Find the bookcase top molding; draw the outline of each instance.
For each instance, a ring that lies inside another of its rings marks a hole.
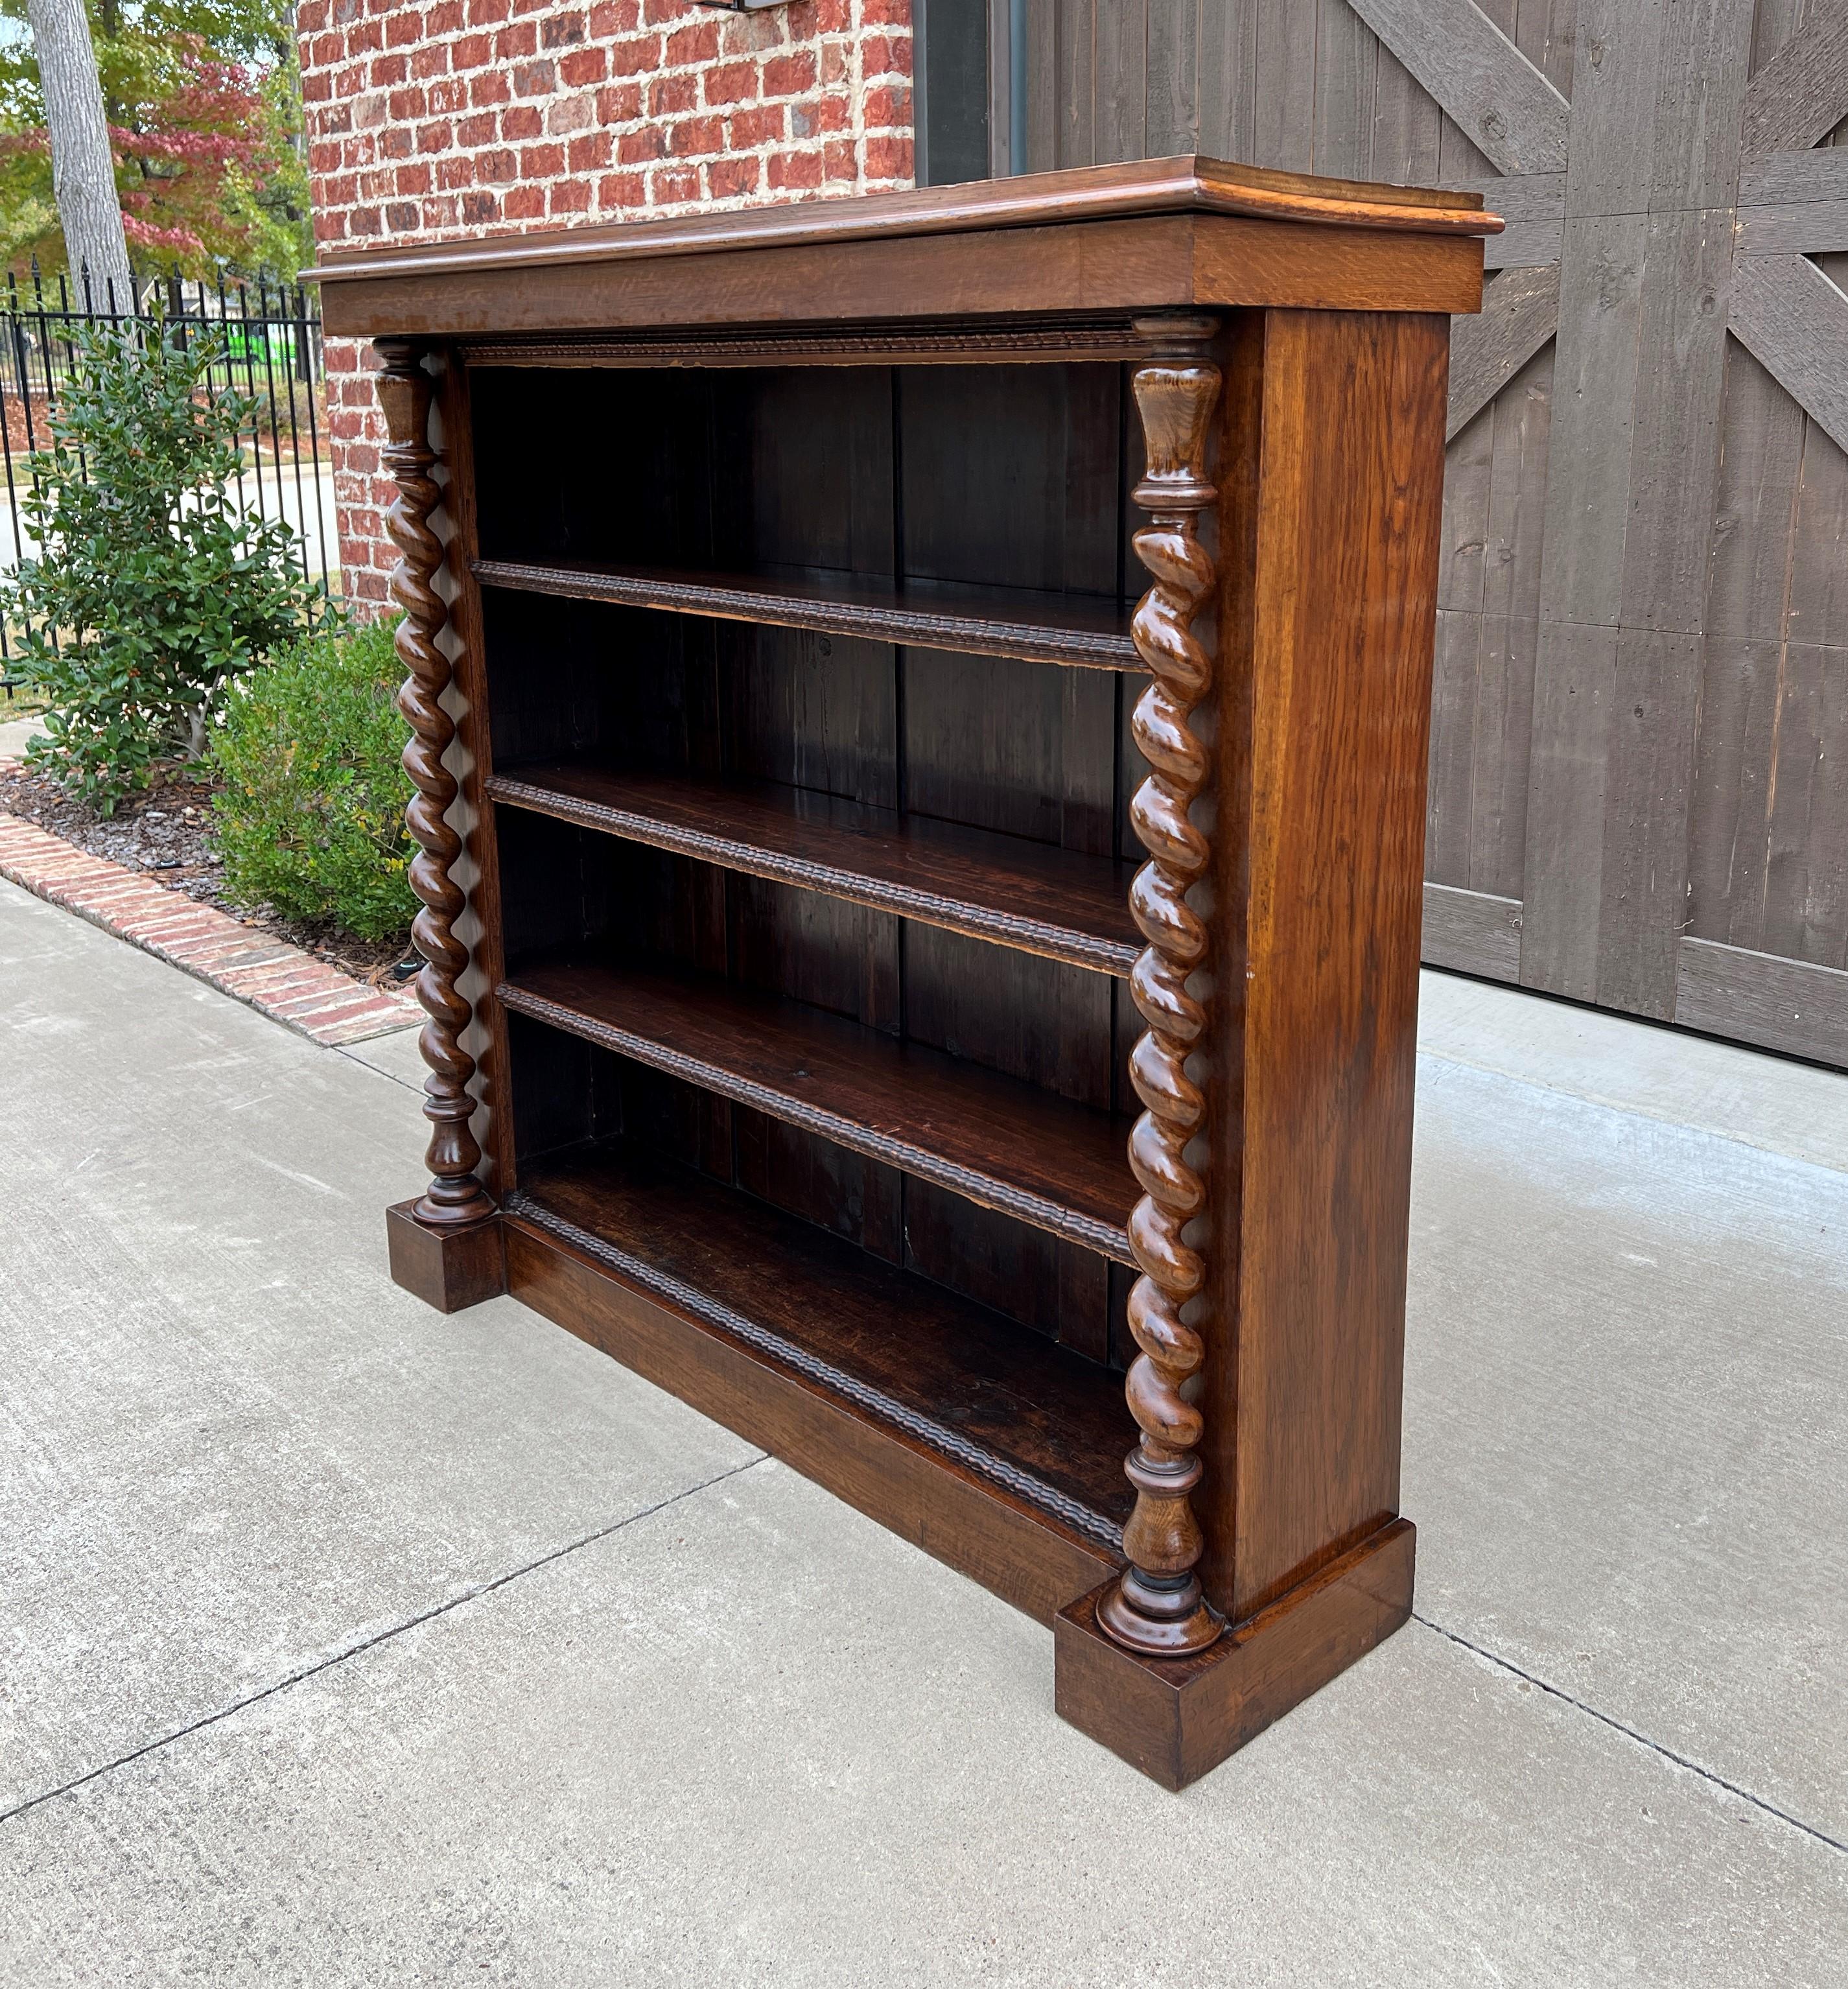
[[[1206,306],[1467,311],[1480,308],[1483,239],[1504,225],[1475,194],[1325,179],[1183,155],[940,188],[604,226],[530,232],[332,258],[306,273],[322,285],[327,329],[345,335],[453,338],[569,330],[989,319]]]

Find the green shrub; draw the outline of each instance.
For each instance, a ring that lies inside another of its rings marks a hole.
[[[362,939],[381,941],[406,934],[416,906],[406,876],[412,849],[403,818],[412,788],[399,761],[408,731],[393,701],[401,676],[389,625],[330,632],[302,641],[271,666],[244,679],[227,698],[212,753],[224,788],[214,800],[215,841],[224,865],[227,895],[249,909],[266,903],[290,919],[331,922]]]
[[[52,446],[29,459],[23,520],[40,547],[0,589],[0,613],[25,629],[18,670],[46,694],[47,734],[29,747],[29,757],[104,814],[148,780],[157,761],[201,756],[223,686],[298,636],[323,597],[296,564],[291,531],[279,521],[240,514],[232,498],[240,465],[239,432],[250,424],[254,402],[211,381],[225,351],[218,334],[182,335],[157,314],[151,324],[82,327],[76,337],[76,368],[52,422]]]

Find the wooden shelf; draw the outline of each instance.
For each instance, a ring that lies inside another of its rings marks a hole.
[[[520,767],[489,780],[487,791],[496,801],[739,871],[830,895],[1085,967],[1126,978],[1143,945],[1127,903],[1132,866],[1059,850],[1045,845],[768,783],[737,783],[613,771],[590,764],[560,763]]]
[[[497,990],[504,1006],[824,1137],[1049,1232],[1131,1264],[1125,1225],[1137,1191],[1125,1155],[1128,1123],[921,1045],[901,1043],[868,1027],[795,1002],[761,996],[712,978],[600,965],[552,964],[526,969]]]
[[[506,1214],[576,1250],[655,1300],[796,1373],[850,1413],[882,1423],[1047,1514],[1095,1547],[1115,1555],[1130,1501],[1120,1462],[1134,1435],[1119,1375],[925,1279],[900,1269],[739,1191],[616,1141],[526,1171]]]
[[[898,587],[862,576],[841,574],[828,578],[708,574],[672,569],[594,564],[566,565],[485,559],[473,562],[475,577],[486,586],[835,633],[899,644],[1112,670],[1142,669],[1129,633],[1129,612],[1114,601],[914,580]]]

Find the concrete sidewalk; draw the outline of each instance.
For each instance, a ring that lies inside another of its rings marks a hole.
[[[7,1984],[669,1984],[1380,1985],[1843,1984],[1848,1959],[1848,1080],[1436,976],[1427,978],[1414,1212],[1404,1508],[1420,1525],[1419,1621],[1203,1783],[1169,1797],[1054,1719],[1048,1634],[508,1299],[445,1320],[386,1281],[381,1210],[420,1178],[410,1039],[323,1049],[12,886],[0,886],[0,1051],[8,1112],[0,1178],[0,1982]]]

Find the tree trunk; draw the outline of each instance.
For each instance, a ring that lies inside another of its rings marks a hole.
[[[76,299],[81,303],[87,280],[90,301],[96,310],[109,309],[112,287],[116,309],[130,307],[132,282],[100,81],[83,0],[28,0],[28,13],[36,46],[51,147],[54,192]]]

